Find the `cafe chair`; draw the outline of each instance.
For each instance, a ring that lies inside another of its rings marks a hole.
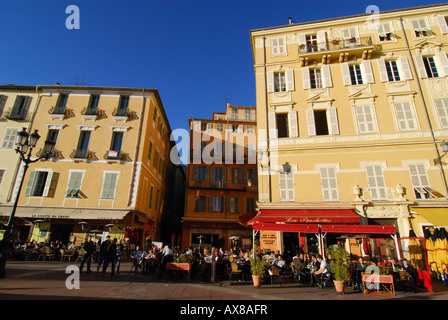
[[[231,282],[232,276],[236,275],[242,279],[243,280],[244,280],[244,276],[242,270],[239,270],[236,262],[232,262],[230,263],[229,278],[229,283]]]
[[[276,275],[277,276],[281,287],[282,285],[281,275],[281,271],[278,267],[272,266],[272,267],[268,269],[268,271],[271,281],[271,286],[273,283],[273,279]]]

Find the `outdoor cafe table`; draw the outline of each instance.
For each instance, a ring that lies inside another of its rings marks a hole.
[[[391,295],[395,296],[394,280],[392,275],[386,275],[372,274],[362,273],[362,280],[363,292],[364,294],[379,295]]]
[[[168,271],[187,271],[188,273],[187,281],[190,281],[191,273],[191,263],[175,263],[169,262],[166,264],[166,268],[165,279],[167,276]]]

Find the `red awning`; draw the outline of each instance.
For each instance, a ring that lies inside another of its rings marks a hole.
[[[274,231],[293,232],[316,233],[318,233],[318,226],[316,223],[315,225],[311,224],[287,224],[265,223],[259,223],[255,222],[252,226],[253,226],[253,230],[263,230]]]
[[[321,232],[338,233],[344,234],[348,233],[357,234],[396,234],[395,227],[391,225],[321,225]],[[256,222],[252,224],[253,230],[262,230],[275,231],[292,232],[315,233],[319,232],[319,224],[300,224],[266,223],[262,223]]]
[[[308,224],[313,223],[317,224],[340,223],[360,223],[360,216],[351,209],[263,209],[259,214],[248,222],[249,225],[256,223],[306,223]]]
[[[248,226],[248,222],[252,219],[257,215],[257,211],[255,210],[251,212],[250,212],[238,217],[238,223],[244,226]]]
[[[321,232],[338,233],[344,233],[365,234],[395,234],[397,229],[392,225],[321,225]]]

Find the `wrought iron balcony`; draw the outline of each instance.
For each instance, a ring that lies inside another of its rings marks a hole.
[[[21,111],[15,108],[11,108],[7,110],[6,110],[3,115],[6,118],[10,120],[26,120],[26,121],[30,120],[32,114],[25,109]]]
[[[76,149],[75,151],[74,149],[70,155],[70,158],[74,159],[87,160],[98,160],[98,159],[95,154],[96,153],[88,150]]]

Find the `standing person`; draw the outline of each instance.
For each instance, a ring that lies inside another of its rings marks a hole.
[[[117,244],[117,240],[115,237],[111,243],[109,240],[109,244],[106,249],[106,250],[102,272],[104,275],[109,264],[110,262],[111,266],[111,276],[115,276],[115,265],[117,254],[117,248],[116,250]]]
[[[409,263],[407,259],[403,259],[401,267],[401,270],[408,272],[409,276],[408,280],[409,282],[410,288],[414,294],[415,292],[416,294],[416,284],[417,272],[413,266]]]
[[[118,240],[116,247],[116,274],[119,274],[119,270],[121,261],[121,258],[123,254],[123,250],[124,248],[122,242],[121,244],[121,240]]]
[[[90,266],[91,268],[92,255],[95,248],[94,247],[94,242],[92,241],[92,237],[90,234],[87,238],[87,240],[83,245],[84,253],[79,270],[82,272],[84,265],[85,262],[87,262],[87,273],[90,273],[91,271]]]
[[[106,240],[101,243],[99,253],[97,270],[98,272],[105,258],[107,249],[110,243],[110,237],[109,234],[106,238]]]

